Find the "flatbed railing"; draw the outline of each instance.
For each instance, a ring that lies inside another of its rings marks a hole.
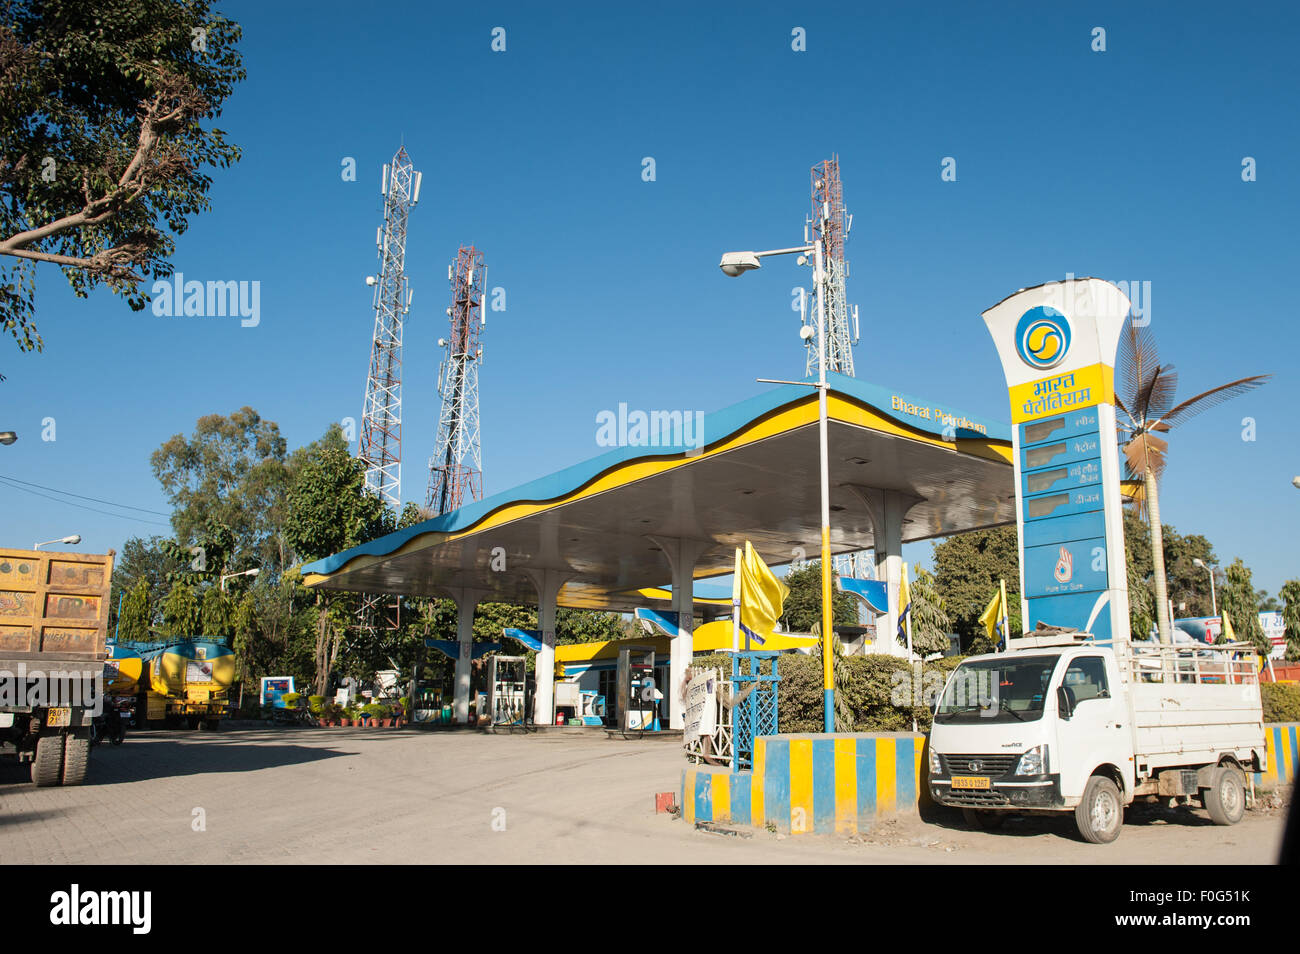
[[[1185,644],[1141,643],[1129,643],[1128,652],[1117,652],[1120,669],[1128,682],[1162,682],[1182,684],[1230,685],[1258,685],[1259,669],[1256,650],[1253,644],[1243,642],[1202,646]]]

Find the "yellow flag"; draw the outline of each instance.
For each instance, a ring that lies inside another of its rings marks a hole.
[[[774,627],[782,612],[784,600],[790,592],[787,586],[772,573],[747,540],[740,564],[740,627],[755,643],[762,645],[772,633]]]
[[[909,573],[907,564],[905,562],[902,566],[898,603],[898,638],[906,640],[906,621],[911,608],[910,586],[908,580]]]
[[[1236,642],[1236,637],[1231,622],[1226,612],[1222,614],[1223,626],[1223,635],[1227,642]]]
[[[999,646],[1005,635],[1002,631],[1003,627],[1004,608],[1000,586],[979,618],[979,622],[985,627],[987,638]]]

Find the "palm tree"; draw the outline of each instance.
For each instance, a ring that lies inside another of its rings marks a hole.
[[[1172,365],[1161,365],[1153,335],[1147,326],[1139,326],[1130,321],[1120,343],[1117,365],[1118,384],[1115,404],[1120,412],[1118,425],[1122,435],[1127,477],[1139,481],[1133,499],[1139,515],[1146,517],[1150,526],[1157,620],[1161,642],[1172,642],[1158,495],[1158,481],[1166,466],[1167,440],[1156,435],[1165,433],[1203,411],[1216,406],[1231,398],[1261,386],[1271,375],[1253,375],[1211,389],[1174,405],[1178,377]]]

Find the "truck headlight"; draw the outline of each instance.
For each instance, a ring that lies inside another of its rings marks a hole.
[[[939,755],[933,748],[929,748],[929,763],[931,775],[939,775],[943,773],[943,766]]]
[[[1018,763],[1014,774],[1018,776],[1024,775],[1033,776],[1047,774],[1047,745],[1040,745],[1029,750],[1022,755]]]

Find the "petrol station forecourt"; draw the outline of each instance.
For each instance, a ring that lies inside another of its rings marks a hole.
[[[732,573],[735,549],[749,540],[768,565],[790,564],[800,549],[815,553],[820,532],[817,392],[789,383],[705,416],[700,438],[687,444],[680,429],[658,447],[630,443],[526,484],[304,566],[307,587],[454,599],[459,609],[454,719],[468,722],[473,608],[480,601],[500,601],[536,605],[543,639],[536,664],[535,724],[550,723],[556,606],[627,613],[652,604],[640,590],[671,582],[671,606],[683,623],[671,644],[669,726],[682,728],[682,711],[673,695],[692,659],[691,617],[697,612],[693,581]],[[828,377],[829,478],[832,491],[831,549],[834,554],[874,548],[877,578],[888,583],[889,611],[878,619],[875,652],[902,653],[895,639],[902,544],[1015,522],[1011,435],[1007,425],[960,412],[953,405],[887,389],[832,372]]]

